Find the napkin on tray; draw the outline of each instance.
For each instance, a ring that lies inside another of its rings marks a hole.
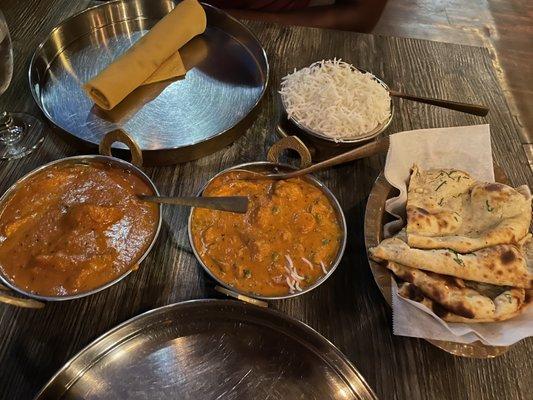
[[[164,17],[146,34],[129,49],[97,75],[84,85],[87,94],[98,106],[106,110],[112,109],[134,90],[141,85],[157,82],[184,75],[186,70],[178,50],[195,36],[204,32],[206,28],[206,16],[204,10],[197,0],[183,0],[168,14]]]
[[[489,126],[485,125],[417,130],[398,133],[390,136],[390,147],[387,157],[385,169],[385,176],[391,185],[400,190],[400,196],[387,200],[385,209],[400,219],[384,226],[385,236],[389,236],[397,231],[404,223],[405,208],[407,197],[407,183],[409,179],[411,166],[416,163],[423,169],[436,168],[453,168],[463,170],[471,174],[474,178],[484,181],[494,181],[494,175]],[[393,331],[395,335],[415,337],[464,343],[471,343],[478,340],[487,345],[506,346],[533,335],[533,306],[527,306],[520,315],[507,321],[500,322],[467,324],[463,323],[447,323],[440,319],[430,310],[421,304],[398,295],[396,282],[391,278],[391,288],[393,303]]]

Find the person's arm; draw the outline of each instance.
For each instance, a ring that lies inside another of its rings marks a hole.
[[[314,27],[347,30],[363,32],[370,32],[374,27],[378,21],[387,0],[361,0],[357,1],[349,0],[345,0],[336,5],[326,6],[311,7],[300,10],[287,11],[283,12],[266,12],[250,10],[232,9],[226,10],[232,15],[238,18],[254,20],[259,20],[282,23],[282,24],[308,26]]]

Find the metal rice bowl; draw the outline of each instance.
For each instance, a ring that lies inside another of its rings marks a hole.
[[[189,241],[194,254],[198,262],[209,276],[216,281],[219,285],[233,293],[260,300],[278,300],[287,299],[299,296],[311,291],[319,286],[327,280],[333,273],[339,264],[343,256],[345,250],[347,238],[347,228],[345,218],[341,207],[337,199],[332,193],[324,184],[314,177],[310,175],[306,175],[303,179],[312,184],[323,192],[329,200],[334,210],[342,232],[342,237],[338,253],[328,272],[313,284],[301,291],[297,291],[281,296],[264,296],[257,294],[240,290],[228,284],[216,276],[202,260],[197,249],[194,244],[192,233],[192,219],[194,208],[191,209],[188,221],[188,231]],[[225,169],[214,176],[205,184],[199,192],[197,196],[201,196],[203,192],[212,181],[221,175],[234,170],[242,169],[265,172],[296,170],[296,168],[286,164],[274,163],[267,161],[258,161],[238,165]]]
[[[287,108],[283,96],[280,94],[282,108],[284,113],[288,120],[294,124],[298,128],[306,135],[314,139],[331,146],[350,147],[367,142],[374,139],[388,128],[392,121],[394,114],[394,105],[391,96],[390,101],[390,113],[387,119],[381,123],[372,130],[359,137],[350,139],[339,139],[337,140],[322,133],[308,127],[301,122],[296,118],[292,117],[288,118]],[[365,74],[370,74],[376,82],[377,81],[388,93],[391,90],[385,82],[370,72],[361,68],[353,67]]]

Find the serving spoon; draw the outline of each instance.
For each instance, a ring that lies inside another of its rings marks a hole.
[[[162,204],[166,204],[187,206],[233,212],[242,214],[247,212],[249,200],[246,196],[209,197],[171,197],[157,196],[139,195],[137,196],[140,200]]]
[[[264,173],[242,169],[236,169],[231,171],[245,173],[250,174],[242,179],[255,180],[265,179],[278,180],[282,180],[299,177],[305,175],[334,166],[359,159],[368,157],[388,151],[390,145],[390,141],[389,137],[384,137],[367,144],[312,165],[308,167],[293,171],[278,173]]]
[[[483,117],[487,115],[490,109],[481,105],[468,103],[464,103],[448,100],[424,97],[407,94],[392,90],[389,89],[389,94],[391,97],[395,97],[418,102],[462,112]]]

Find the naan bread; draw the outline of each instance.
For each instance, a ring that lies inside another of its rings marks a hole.
[[[453,313],[466,318],[475,319],[491,319],[498,318],[516,312],[524,302],[525,296],[525,290],[521,289],[501,287],[499,293],[493,299],[469,287],[460,279],[452,278],[442,275],[410,268],[390,261],[387,266],[393,273],[401,279],[415,285],[424,295],[442,306]]]
[[[423,292],[414,284],[408,282],[404,282],[399,285],[398,293],[403,297],[421,303],[434,312],[438,316],[446,322],[467,323],[481,323],[502,321],[510,319],[518,315],[524,309],[525,303],[522,296],[521,289],[512,289],[503,293],[492,301],[495,305],[495,312],[493,316],[488,318],[469,318],[456,314],[445,308],[438,303],[425,296]]]
[[[378,246],[369,249],[371,256],[376,259],[395,262],[409,267],[479,282],[524,288],[529,288],[531,284],[531,277],[525,260],[518,246],[504,244],[490,247],[466,254],[459,254],[453,251],[441,249],[437,250],[426,250],[413,248],[397,237],[393,237],[382,241]]]
[[[466,253],[498,244],[516,244],[528,233],[531,221],[531,193],[526,185],[516,189],[497,183],[478,183],[465,172],[451,169],[422,171],[414,165],[409,184],[407,204],[407,232],[408,244],[413,247],[428,249],[448,248],[461,253]]]

